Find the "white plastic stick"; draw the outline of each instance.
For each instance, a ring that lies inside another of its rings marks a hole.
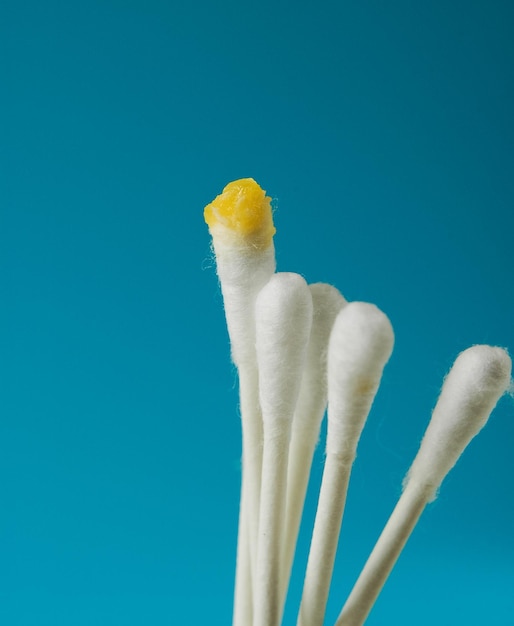
[[[246,518],[249,513],[249,507],[245,505],[245,492],[241,487],[241,496],[239,516],[239,523],[236,562],[236,572],[234,594],[233,621],[234,626],[243,626],[243,624],[247,624],[251,625],[253,620],[253,579],[250,554],[250,526]]]
[[[347,488],[359,438],[381,380],[383,369],[391,354],[394,341],[393,330],[387,317],[373,304],[354,302],[347,305],[338,315],[330,338],[328,358],[328,426],[325,465],[312,538],[297,626],[322,626],[345,505]]]
[[[503,349],[486,346],[474,346],[461,353],[456,360],[445,381],[438,401],[416,457],[404,481],[404,490],[394,510],[358,579],[337,621],[335,626],[362,626],[423,510],[426,504],[434,499],[443,479],[455,464],[467,445],[485,424],[498,400],[509,387],[511,372],[511,359]]]
[[[259,536],[253,626],[278,626],[280,619],[280,569],[284,522],[288,456],[292,420],[298,396],[312,320],[312,299],[307,284],[301,276],[289,272],[274,275],[258,295],[256,306],[256,345],[259,373],[260,400],[263,418],[264,438],[259,527]]]
[[[319,438],[320,427],[327,403],[327,354],[329,337],[337,314],[346,305],[346,300],[335,287],[324,283],[317,283],[309,286],[311,292],[313,305],[313,320],[299,396],[293,420],[288,464],[286,510],[286,517],[282,555],[281,579],[282,609],[285,602],[308,484],[314,452]]]
[[[273,224],[270,199],[253,179],[241,179],[227,185],[221,194],[205,208],[204,216],[211,234],[223,299],[233,361],[238,368],[243,441],[243,469],[241,495],[241,506],[246,508],[240,512],[237,557],[233,626],[251,626],[253,608],[251,584],[255,573],[257,545],[262,454],[262,420],[258,395],[258,378],[255,348],[255,302],[257,294],[275,272],[275,253],[272,239],[275,231]]]

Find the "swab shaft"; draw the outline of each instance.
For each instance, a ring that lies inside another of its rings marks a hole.
[[[351,467],[353,456],[346,458],[333,454],[328,454],[326,458],[307,567],[297,626],[322,626],[324,619],[326,606],[344,510]]]
[[[251,626],[253,618],[253,607],[252,578],[250,552],[249,537],[248,510],[245,504],[245,499],[243,489],[241,489],[241,499],[239,521],[239,526],[236,563],[236,575],[234,596],[233,619],[233,626]]]
[[[263,457],[263,468],[260,513],[256,593],[254,605],[254,626],[279,626],[281,603],[280,598],[280,566],[284,519],[289,437],[289,432],[277,432],[265,439]]]
[[[424,509],[429,497],[426,489],[422,489],[416,483],[412,482],[407,485],[380,536],[345,604],[335,626],[361,626],[368,615],[420,516]]]
[[[259,404],[258,377],[256,369],[245,369],[240,375],[241,408],[243,440],[243,485],[245,506],[248,512],[249,537],[252,571],[255,569],[257,556],[258,527],[261,485],[262,461],[262,448],[263,434],[262,417]]]
[[[252,621],[248,619],[248,611],[253,612],[253,603],[252,599],[255,580],[257,561],[258,527],[262,464],[262,445],[263,435],[262,418],[259,401],[258,382],[258,375],[256,367],[247,367],[239,369],[240,399],[242,424],[243,458],[240,523],[238,534],[238,540],[233,625],[238,626],[250,626]]]
[[[319,436],[319,427],[311,432],[304,432],[301,436],[293,434],[290,447],[289,456],[286,507],[286,517],[282,555],[281,578],[281,594],[282,612],[285,603],[301,521],[312,464],[314,450]]]

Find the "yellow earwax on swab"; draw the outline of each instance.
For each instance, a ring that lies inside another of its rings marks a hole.
[[[269,246],[276,231],[272,218],[271,199],[253,178],[244,178],[229,183],[213,201],[205,207],[204,218],[212,234],[222,235],[229,238],[240,239],[257,248],[265,248]]]
[[[230,339],[232,359],[238,370],[243,444],[243,466],[240,519],[237,555],[233,626],[248,626],[252,624],[254,582],[256,571],[263,440],[262,417],[259,401],[259,386],[255,342],[255,303],[257,295],[275,272],[275,254],[273,240],[275,230],[272,219],[271,200],[252,178],[233,181],[205,208],[204,215],[210,231],[223,300],[228,331]]]
[[[229,183],[217,197],[204,208],[204,217],[209,229],[216,258],[217,271],[223,295],[225,312],[234,362],[239,368],[241,361],[254,361],[255,346],[251,336],[254,332],[253,323],[255,296],[275,272],[275,255],[273,241],[275,230],[272,217],[271,199],[253,178],[244,178]]]

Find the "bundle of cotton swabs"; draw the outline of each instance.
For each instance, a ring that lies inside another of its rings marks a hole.
[[[243,465],[237,555],[233,626],[279,626],[282,618],[314,451],[326,409],[328,419],[324,469],[298,617],[297,626],[323,626],[327,601],[351,471],[359,439],[393,347],[394,334],[388,317],[371,303],[349,302],[332,286],[321,283],[308,285],[298,273],[275,273],[274,234],[271,200],[255,181],[249,178],[232,182],[205,209],[204,215],[210,231],[223,298],[233,362],[238,369],[242,426]],[[426,504],[434,499],[442,481],[473,437],[481,430],[497,402],[510,385],[511,361],[505,349],[477,344],[461,353],[449,372],[417,454],[405,478],[403,492],[336,621],[336,626],[358,626],[363,624]]]

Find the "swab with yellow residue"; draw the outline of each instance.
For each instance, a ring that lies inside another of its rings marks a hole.
[[[498,400],[509,388],[512,364],[507,352],[501,348],[478,345],[467,349],[458,356],[444,383],[441,393],[415,459],[404,481],[404,490],[345,604],[335,626],[362,626],[427,503],[433,500],[442,482],[473,437],[482,429]]]
[[[325,465],[322,480],[297,626],[322,626],[323,622],[345,504],[351,468],[356,455],[358,441],[380,383],[383,369],[391,354],[394,341],[394,334],[387,316],[374,305],[360,302],[352,302],[345,306],[336,318],[330,338],[328,352],[328,422]]]
[[[281,606],[280,579],[281,555],[284,528],[288,457],[292,421],[298,397],[312,321],[312,300],[310,291],[304,279],[296,273],[279,273],[274,275],[259,293],[256,303],[256,346],[259,375],[259,395],[262,412],[264,433],[257,569],[257,577],[255,587],[253,626],[279,626]]]
[[[286,517],[282,557],[281,577],[282,611],[285,602],[308,484],[314,452],[319,438],[320,427],[327,403],[327,354],[329,337],[337,314],[346,304],[346,300],[335,287],[324,283],[309,284],[313,306],[313,318],[305,365],[296,409],[293,420],[288,465],[286,507]]]
[[[233,626],[247,626],[251,624],[253,607],[251,577],[256,565],[262,456],[262,421],[258,393],[258,378],[255,348],[255,302],[257,294],[275,272],[275,255],[273,243],[274,228],[272,216],[271,201],[264,190],[251,178],[233,181],[204,209],[204,218],[209,227],[216,259],[217,271],[221,287],[233,361],[238,369],[243,442],[243,469],[236,572],[236,581]]]

